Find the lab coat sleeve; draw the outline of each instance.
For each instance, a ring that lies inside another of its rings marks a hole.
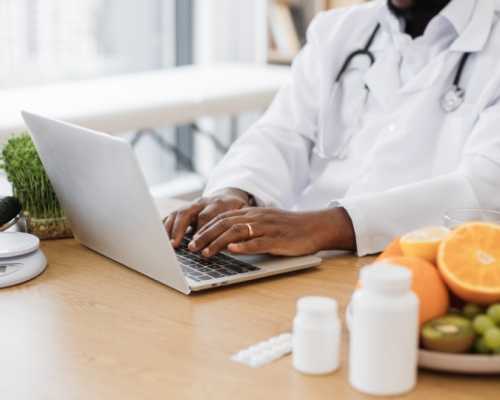
[[[477,208],[500,209],[500,103],[485,110],[480,116],[465,146],[461,162],[456,171],[433,179],[395,188],[388,191],[339,200],[332,203],[332,206],[342,206],[347,210],[353,222],[356,234],[358,255],[362,256],[379,252],[394,238],[415,229],[431,225],[442,225],[444,215],[447,210],[457,208]]]
[[[206,197],[224,188],[237,188],[252,194],[260,206],[288,208],[293,205],[295,198],[309,182],[309,161],[312,144],[316,135],[319,104],[319,70],[318,63],[319,54],[317,42],[319,38],[315,28],[317,20],[322,17],[317,17],[308,30],[308,43],[293,62],[291,82],[281,89],[268,110],[259,121],[236,142],[211,175],[204,194]]]

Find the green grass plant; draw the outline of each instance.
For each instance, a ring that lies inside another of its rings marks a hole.
[[[22,205],[24,211],[29,213],[32,218],[43,219],[54,219],[63,217],[64,215],[58,200],[34,145],[31,138],[27,133],[11,137],[3,148],[0,158],[0,166],[6,173],[8,181],[12,184],[14,196],[18,198]]]

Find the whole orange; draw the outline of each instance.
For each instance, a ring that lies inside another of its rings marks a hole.
[[[390,257],[400,256],[404,255],[400,245],[400,238],[398,237],[391,242],[378,257],[377,260],[378,261],[384,260]]]
[[[412,291],[416,294],[420,301],[420,306],[419,319],[421,324],[444,315],[448,312],[450,304],[449,292],[437,268],[431,263],[423,259],[412,257],[400,256],[402,257],[388,257],[382,261],[409,269],[412,273],[413,278],[412,283]]]

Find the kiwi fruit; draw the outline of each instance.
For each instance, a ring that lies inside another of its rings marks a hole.
[[[466,353],[471,349],[474,344],[476,337],[471,321],[464,317],[454,314],[435,319],[424,324],[421,331],[421,339],[424,348],[429,350],[448,353]]]
[[[492,352],[491,351],[488,346],[487,346],[483,337],[478,337],[475,342],[474,345],[474,349],[476,353],[481,354],[489,354]]]
[[[473,321],[475,317],[476,317],[484,312],[482,307],[476,304],[472,303],[467,303],[463,308],[462,312],[465,317]]]

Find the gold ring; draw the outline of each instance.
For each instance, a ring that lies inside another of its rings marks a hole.
[[[249,237],[252,238],[254,237],[254,232],[252,227],[251,224],[247,223],[246,225],[248,229],[249,233]]]

